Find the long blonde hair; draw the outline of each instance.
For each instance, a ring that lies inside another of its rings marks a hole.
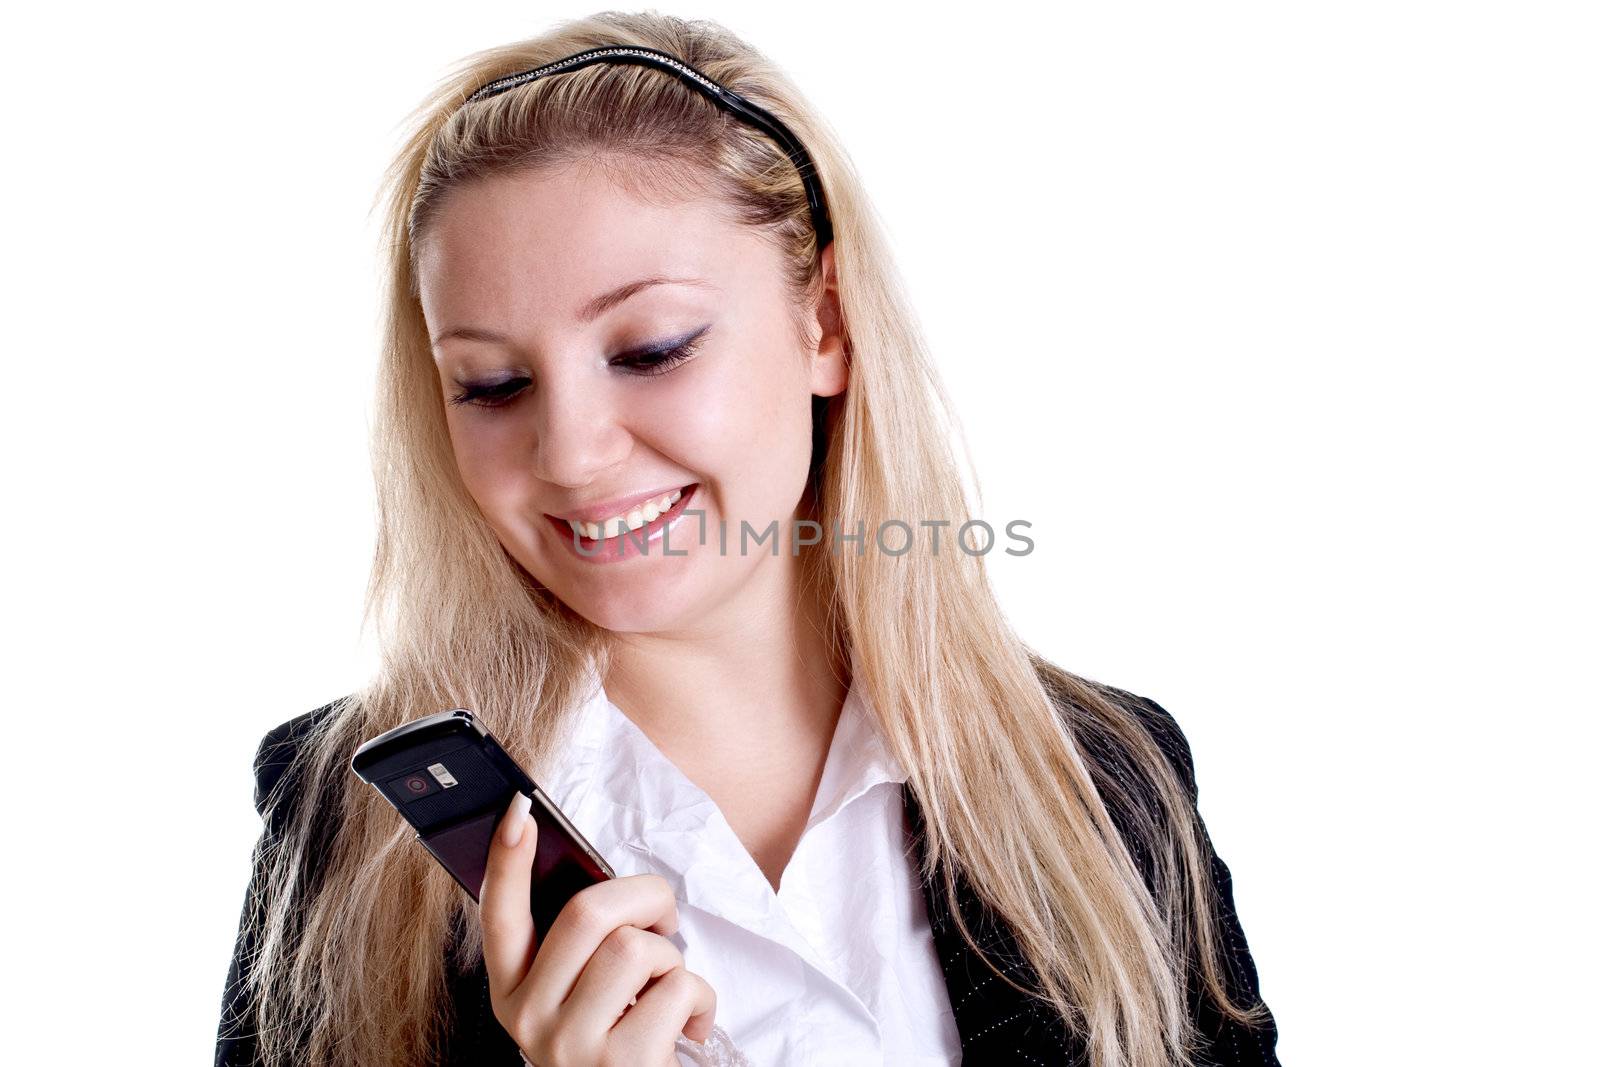
[[[364,622],[376,625],[382,659],[374,680],[341,702],[304,745],[297,780],[312,783],[320,801],[295,805],[281,835],[266,843],[249,985],[263,1063],[422,1065],[433,1061],[449,1019],[449,969],[470,967],[482,950],[475,906],[414,842],[396,813],[347,769],[358,742],[415,716],[454,706],[474,709],[525,767],[546,765],[577,702],[586,663],[608,663],[608,636],[558,601],[509,557],[458,478],[417,288],[415,244],[451,188],[490,174],[580,158],[673,162],[647,172],[703,184],[783,249],[796,297],[816,291],[818,251],[798,173],[776,146],[673,79],[644,67],[598,64],[461,107],[479,84],[601,44],[660,47],[782,118],[814,156],[835,228],[835,267],[852,368],[846,392],[820,405],[810,498],[823,529],[874,530],[885,520],[938,515],[957,529],[971,516],[948,432],[955,424],[858,177],[832,133],[775,65],[714,22],[606,11],[464,59],[418,107],[383,186],[387,302],[374,434],[379,530]],[[1039,983],[1033,991],[1085,1038],[1098,1067],[1150,1067],[1190,1061],[1189,968],[1228,1015],[1252,1018],[1223,988],[1206,848],[1183,783],[1135,711],[1112,691],[1048,664],[1010,631],[977,554],[939,552],[814,551],[807,565],[828,606],[831,628],[913,789],[926,822],[923,878],[937,878],[961,937],[978,948],[954,901],[958,872],[1011,928]],[[1088,755],[1090,736],[1113,740],[1125,763],[1108,769]],[[1107,805],[1129,811],[1132,842],[1150,867],[1142,874]]]

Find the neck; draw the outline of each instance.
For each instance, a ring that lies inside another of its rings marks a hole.
[[[818,581],[805,581],[807,559],[786,553],[767,558],[745,585],[740,598],[688,628],[668,633],[618,634],[605,684],[607,695],[663,753],[700,784],[767,774],[793,776],[796,768],[818,767],[830,744],[848,686],[848,664],[832,652]]]

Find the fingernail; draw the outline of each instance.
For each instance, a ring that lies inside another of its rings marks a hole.
[[[521,841],[528,818],[528,814],[531,808],[531,797],[519,792],[515,794],[503,819],[501,833],[503,843],[508,847],[514,847]]]

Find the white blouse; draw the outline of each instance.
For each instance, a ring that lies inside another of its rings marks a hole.
[[[607,696],[596,678],[561,751],[535,780],[620,876],[654,872],[675,888],[686,968],[706,979],[717,994],[716,1022],[755,1067],[840,1067],[894,1065],[951,1067],[961,1062],[959,1037],[906,838],[901,786],[907,775],[885,748],[874,719],[853,686],[847,694],[807,825],[775,891],[708,794],[691,782]]]

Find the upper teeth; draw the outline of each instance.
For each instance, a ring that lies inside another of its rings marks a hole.
[[[574,533],[592,539],[600,539],[618,536],[625,531],[635,529],[657,518],[682,496],[682,490],[674,490],[669,493],[636,506],[625,513],[608,518],[600,522],[584,522],[568,519],[568,523]]]

